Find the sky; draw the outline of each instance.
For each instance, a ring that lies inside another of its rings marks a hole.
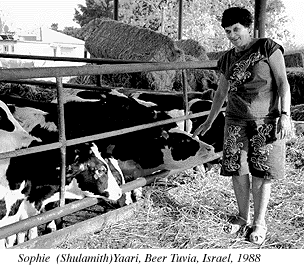
[[[77,6],[79,4],[85,5],[85,0],[0,0],[0,8],[5,14],[5,20],[12,24],[13,28],[18,27],[22,28],[26,24],[28,28],[32,28],[36,26],[43,26],[50,27],[52,23],[58,23],[59,29],[62,29],[67,26],[72,26],[79,27],[79,25],[74,22],[73,19],[75,11],[74,10]]]
[[[78,27],[80,26],[73,21],[74,14],[74,10],[77,6],[79,4],[85,5],[85,0],[12,0],[0,0],[0,8],[5,14],[4,20],[10,23],[15,28],[24,28],[25,24],[29,28],[33,28],[41,26],[50,27],[52,23],[58,23],[59,29],[62,29],[67,26],[73,26]],[[286,8],[287,15],[293,20],[289,25],[288,28],[295,36],[295,42],[299,44],[304,44],[304,0],[282,0]]]
[[[292,21],[289,26],[288,28],[294,35],[295,33],[295,43],[300,44],[304,44],[304,29],[303,31],[304,23],[304,0],[282,0],[286,8],[286,12],[288,16]]]

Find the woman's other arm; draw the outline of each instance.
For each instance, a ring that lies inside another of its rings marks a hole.
[[[286,114],[282,114],[278,124],[278,132],[281,139],[287,137],[291,132],[290,110],[291,102],[291,98],[290,87],[287,78],[285,63],[283,55],[280,49],[277,49],[269,58],[270,66],[274,75],[276,83],[278,88],[278,92],[281,100],[281,111],[288,113]]]

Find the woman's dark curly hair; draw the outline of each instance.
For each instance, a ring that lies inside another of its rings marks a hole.
[[[233,7],[226,9],[223,13],[222,17],[221,26],[224,28],[228,27],[237,23],[239,23],[248,28],[252,25],[253,19],[252,14],[246,8],[240,7]]]

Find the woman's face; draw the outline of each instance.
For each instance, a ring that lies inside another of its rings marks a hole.
[[[231,26],[224,28],[226,33],[227,37],[234,46],[238,48],[241,48],[247,45],[251,40],[249,30],[249,28],[245,27],[241,24],[240,23],[236,23]]]

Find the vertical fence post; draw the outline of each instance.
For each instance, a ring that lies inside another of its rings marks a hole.
[[[183,0],[179,0],[178,7],[179,8],[178,11],[178,38],[179,40],[182,39],[182,30],[183,14]]]
[[[184,109],[185,115],[188,115],[189,111],[188,113],[188,84],[186,71],[184,68],[182,71],[182,75],[183,93],[183,99]],[[178,7],[179,7],[178,12],[178,40],[181,40],[182,38],[182,30],[183,12],[183,0],[179,0]],[[189,119],[185,120],[184,129],[186,131],[188,131],[189,127]]]
[[[118,20],[118,13],[119,15],[118,10],[119,6],[118,3],[119,1],[118,0],[114,0],[114,1],[113,5],[114,3],[113,11],[113,18],[114,20]]]
[[[182,75],[183,93],[183,98],[184,112],[185,114],[183,115],[187,116],[189,112],[188,103],[188,84],[186,70],[183,69],[182,71]],[[185,122],[184,126],[184,130],[187,132],[189,128],[189,119],[187,119],[183,122]]]
[[[66,140],[65,129],[64,112],[64,108],[63,89],[62,78],[60,77],[56,77],[57,91],[57,102],[58,100],[57,109],[58,116],[59,134],[59,141],[61,142],[62,146],[60,147],[61,163],[60,169],[61,177],[60,198],[60,206],[64,206],[65,202],[65,195],[66,173]]]

